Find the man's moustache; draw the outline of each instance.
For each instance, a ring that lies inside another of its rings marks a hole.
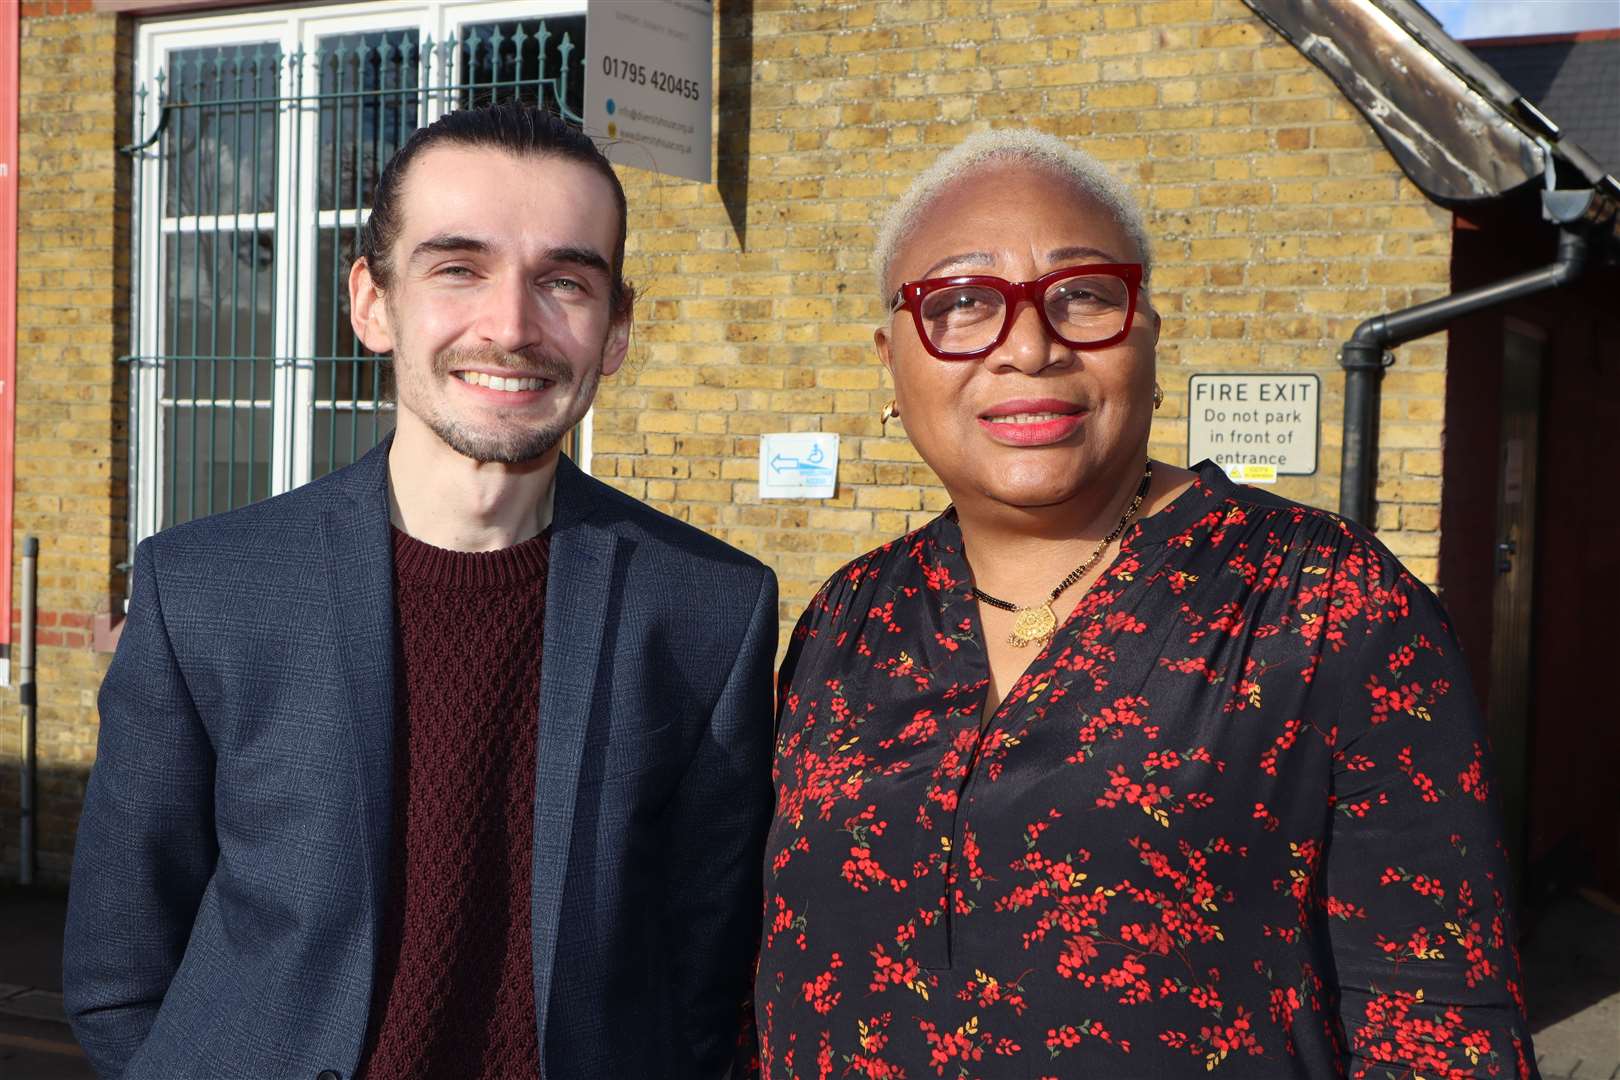
[[[536,376],[557,384],[568,384],[574,381],[574,372],[565,362],[553,355],[542,353],[510,352],[492,349],[467,350],[461,349],[448,349],[436,355],[434,365],[435,372],[440,375],[449,375],[451,371],[462,368],[489,367],[516,374]]]

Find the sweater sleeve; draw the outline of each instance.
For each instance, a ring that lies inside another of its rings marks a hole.
[[[1325,903],[1340,996],[1340,1016],[1349,1055],[1349,1076],[1535,1077],[1536,1071],[1522,993],[1508,868],[1483,721],[1460,650],[1437,599],[1382,550],[1368,551],[1358,588],[1362,617],[1347,629],[1349,667],[1342,673],[1333,775],[1332,822],[1325,869]]]

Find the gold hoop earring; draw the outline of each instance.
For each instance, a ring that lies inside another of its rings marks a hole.
[[[891,398],[891,401],[885,404],[880,411],[880,426],[884,435],[886,435],[886,426],[889,421],[900,418],[900,413],[896,401]]]
[[[1153,397],[1153,407],[1155,411],[1160,409],[1165,399],[1165,394],[1163,388],[1156,383],[1154,388]]]

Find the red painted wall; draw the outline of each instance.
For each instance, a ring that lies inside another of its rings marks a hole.
[[[0,565],[6,569],[0,575],[0,610],[9,616],[0,620],[0,645],[9,645],[12,640],[11,625],[15,419],[17,237],[18,189],[18,128],[20,24],[18,5],[0,3],[0,164],[5,174],[0,176]]]

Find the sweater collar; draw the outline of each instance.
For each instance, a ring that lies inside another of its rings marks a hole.
[[[440,548],[411,537],[397,528],[392,528],[395,574],[398,582],[432,586],[511,589],[544,578],[549,564],[550,532],[547,528],[536,536],[512,546],[492,551],[467,552]]]

